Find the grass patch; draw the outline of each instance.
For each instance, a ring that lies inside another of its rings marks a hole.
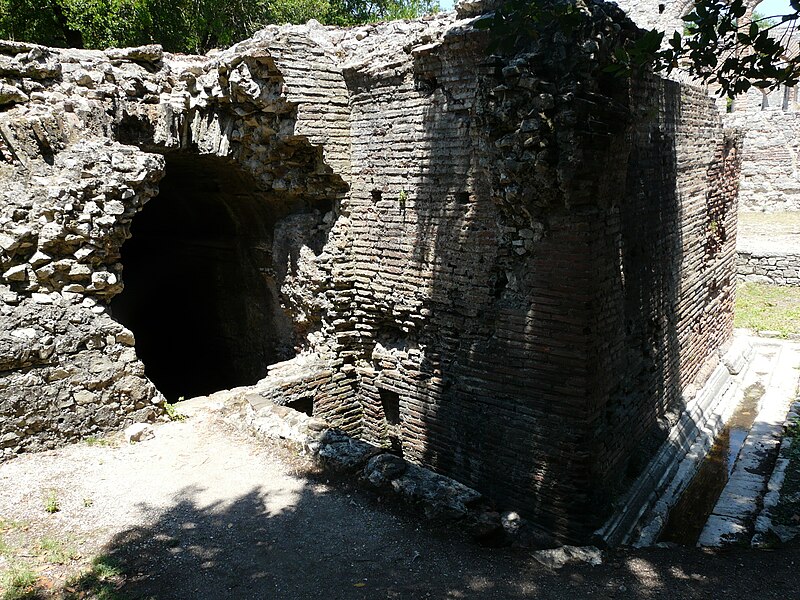
[[[40,590],[38,584],[38,576],[33,570],[25,566],[12,563],[8,569],[0,577],[0,584],[3,590],[1,600],[19,600],[40,598]]]
[[[115,560],[107,556],[99,556],[93,560],[90,570],[68,580],[64,588],[63,600],[76,600],[86,598],[90,598],[98,600],[124,600],[125,596],[118,591],[123,582],[123,571]]]
[[[44,510],[48,513],[52,514],[60,511],[60,503],[57,495],[57,491],[53,489],[50,489],[44,499]]]
[[[0,517],[0,531],[23,530],[27,530],[30,526],[28,522],[7,519]]]
[[[752,283],[739,283],[737,291],[734,326],[760,331],[775,331],[782,337],[787,337],[791,334],[800,334],[800,287],[790,286],[777,286],[768,284]]]
[[[171,421],[183,421],[188,417],[184,414],[179,412],[176,405],[168,402],[164,402],[164,406],[166,413],[168,417]],[[180,396],[179,401],[181,401],[185,398],[181,397]]]
[[[119,443],[111,439],[97,436],[90,436],[84,439],[84,441],[88,446],[113,447],[118,447]]]
[[[49,562],[55,564],[65,564],[80,558],[80,554],[72,548],[67,547],[65,544],[58,540],[50,538],[44,538],[39,541],[37,548],[38,553]]]

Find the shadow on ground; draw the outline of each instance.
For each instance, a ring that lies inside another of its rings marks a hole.
[[[611,552],[602,567],[569,566],[555,573],[533,561],[526,550],[479,548],[451,530],[408,519],[358,491],[331,491],[309,483],[278,511],[270,508],[272,501],[257,488],[230,503],[203,505],[198,500],[201,489],[185,488],[169,509],[154,513],[153,524],[118,533],[106,549],[106,555],[124,572],[118,592],[124,598],[243,598],[298,599],[315,598],[556,598],[706,598],[797,598],[799,551],[792,549],[770,552],[735,551],[718,554],[688,549]]]

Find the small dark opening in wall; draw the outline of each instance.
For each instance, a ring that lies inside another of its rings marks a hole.
[[[398,435],[389,435],[390,448],[389,449],[390,453],[394,454],[402,458],[403,456],[403,452],[401,440]]]
[[[494,290],[494,296],[497,300],[501,298],[508,285],[508,280],[507,276],[505,272],[498,273],[495,281]]]
[[[379,389],[381,403],[386,421],[388,425],[400,425],[400,396],[395,392],[384,389]]]
[[[458,203],[462,204],[466,204],[470,202],[470,196],[469,192],[460,192],[456,195],[456,199]]]
[[[375,202],[382,200],[382,192],[379,190],[374,190],[371,192],[372,198],[372,200]]]
[[[421,93],[425,95],[429,95],[433,93],[439,86],[438,81],[436,77],[431,77],[429,78],[422,78],[417,80],[417,88]]]
[[[402,441],[402,435],[400,413],[400,398],[398,393],[383,388],[379,388],[380,398],[387,426],[387,438],[390,445],[390,451],[395,454],[401,457],[403,456]]]
[[[308,416],[313,416],[313,397],[309,396],[296,399],[291,401],[286,404],[287,407],[302,413],[306,414]]]

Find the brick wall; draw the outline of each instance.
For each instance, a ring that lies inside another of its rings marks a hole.
[[[353,237],[355,288],[351,347],[356,348],[365,438],[386,445],[396,430],[382,417],[387,397],[398,396],[403,455],[473,486],[565,539],[584,539],[610,509],[611,501],[662,440],[679,407],[679,394],[707,377],[732,329],[733,255],[738,162],[737,142],[724,134],[713,102],[698,91],[658,80],[601,82],[577,101],[552,96],[549,84],[530,71],[505,78],[487,61],[478,36],[450,35],[386,69],[377,61],[344,73],[351,92],[352,172],[348,209]],[[549,117],[565,120],[546,134],[541,129]],[[619,112],[624,104],[634,116],[627,125]],[[526,120],[530,111],[544,116]]]

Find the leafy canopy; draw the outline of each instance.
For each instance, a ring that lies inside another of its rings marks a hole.
[[[438,0],[0,0],[0,38],[33,42],[51,46],[94,48],[160,43],[167,51],[202,53],[214,47],[227,46],[250,36],[258,29],[268,24],[303,23],[313,18],[325,24],[348,25],[399,18],[414,18],[438,10]]]
[[[694,7],[684,18],[689,30],[683,35],[676,32],[668,41],[668,48],[654,54],[653,61],[656,68],[668,72],[677,69],[684,69],[704,83],[717,87],[722,95],[736,96],[754,87],[765,89],[780,85],[795,86],[800,78],[800,57],[798,53],[797,42],[793,40],[800,11],[800,0],[791,0],[791,13],[783,15],[763,15],[755,11],[748,20],[744,0],[732,0],[728,3],[712,0],[697,0]]]
[[[795,86],[800,78],[800,47],[795,39],[800,11],[800,0],[790,0],[790,12],[782,15],[762,15],[757,12],[748,17],[744,0],[696,0],[692,9],[684,18],[683,32],[675,32],[664,44],[665,34],[655,29],[627,40],[616,49],[605,67],[606,72],[627,76],[639,70],[648,69],[669,73],[677,69],[684,70],[702,82],[714,86],[721,95],[735,96],[753,87],[770,88],[780,85]],[[485,20],[482,26],[492,29],[495,40],[494,45],[502,50],[521,49],[538,37],[543,23],[556,21],[565,33],[571,29],[570,17],[580,0],[506,0],[491,18]],[[658,0],[641,0],[654,3]]]

